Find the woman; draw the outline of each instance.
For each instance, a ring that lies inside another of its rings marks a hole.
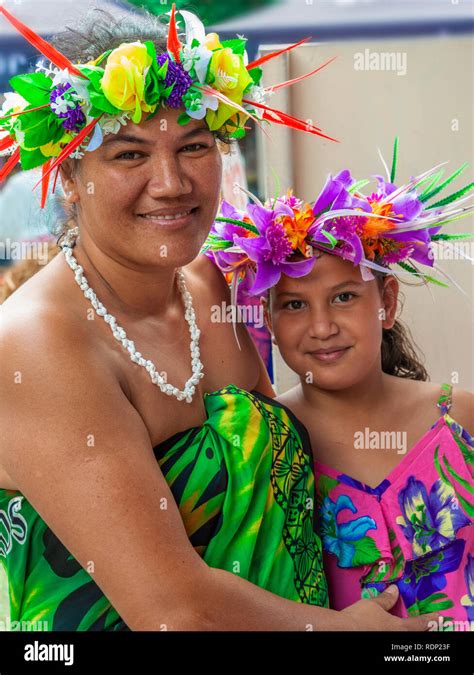
[[[374,600],[363,601],[340,613],[328,609],[319,538],[313,531],[311,456],[299,439],[296,419],[283,406],[274,403],[270,381],[243,325],[238,326],[239,350],[230,324],[211,322],[211,307],[231,302],[222,273],[205,257],[196,258],[213,221],[218,207],[221,165],[215,134],[203,119],[178,124],[182,110],[169,107],[150,119],[125,125],[80,159],[61,163],[61,180],[79,231],[67,234],[64,251],[7,300],[2,309],[2,395],[1,507],[9,530],[2,552],[9,576],[12,609],[17,620],[46,620],[52,630],[265,630],[354,629],[425,630],[431,616],[400,621],[387,612],[397,598],[387,593]],[[159,54],[165,47],[160,25],[151,19],[131,25],[107,17],[82,29],[92,42],[86,50],[61,43],[65,54],[82,64],[125,42],[153,40]],[[122,326],[134,337],[130,343]]]

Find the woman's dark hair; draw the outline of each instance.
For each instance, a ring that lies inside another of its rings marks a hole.
[[[125,42],[145,41],[149,40],[154,43],[157,54],[165,53],[167,49],[167,39],[168,29],[161,18],[143,10],[131,11],[124,15],[113,14],[101,8],[91,8],[79,19],[76,25],[66,26],[64,31],[57,34],[52,38],[51,43],[70,60],[74,63],[85,63],[94,59],[107,50],[116,48]],[[219,141],[225,144],[231,144],[235,142],[223,131],[215,131],[214,134]]]
[[[427,381],[429,377],[428,373],[423,364],[418,352],[419,350],[409,329],[400,319],[396,319],[392,328],[388,329],[382,328],[382,342],[381,349],[382,371],[387,374],[408,379],[423,381]],[[383,287],[384,274],[380,272],[374,272],[381,292]],[[403,306],[403,298],[400,303],[399,313],[401,313]]]

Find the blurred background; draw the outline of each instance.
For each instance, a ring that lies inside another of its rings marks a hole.
[[[455,190],[473,180],[473,48],[474,8],[471,0],[201,0],[193,2],[176,1],[176,6],[196,12],[208,28],[225,39],[239,34],[248,38],[249,60],[309,36],[312,40],[297,49],[264,65],[264,84],[268,86],[308,72],[334,55],[337,61],[310,79],[275,93],[269,105],[311,122],[341,142],[334,143],[281,128],[271,128],[268,138],[259,131],[249,133],[232,155],[226,158],[223,194],[230,201],[242,199],[232,189],[234,181],[245,184],[262,198],[272,196],[278,179],[282,189],[292,185],[296,194],[307,200],[315,199],[329,174],[347,167],[357,179],[384,172],[378,149],[389,164],[394,137],[400,138],[397,178],[400,183],[448,159],[447,171],[451,172],[466,161],[471,165],[455,184]],[[440,266],[455,279],[463,291],[456,289],[402,287],[405,298],[403,317],[425,357],[426,365],[433,381],[449,382],[472,391],[474,384],[473,359],[473,266],[466,260],[439,260]],[[52,224],[63,215],[60,206],[51,201],[44,212],[39,211],[39,196],[30,189],[38,178],[35,171],[23,173],[17,169],[0,187],[0,245],[8,239],[18,241],[47,237]],[[91,5],[122,14],[146,9],[157,14],[169,11],[172,2],[151,0],[5,0],[5,7],[46,39],[72,22]],[[0,91],[8,90],[11,76],[33,68],[39,54],[0,16]],[[295,379],[282,363],[277,353],[272,355],[267,332],[250,327],[279,393],[295,383]],[[4,255],[0,257],[0,279],[4,280],[14,265],[22,264]],[[452,232],[472,231],[472,218],[449,224]]]

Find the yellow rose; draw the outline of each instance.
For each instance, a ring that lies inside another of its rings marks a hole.
[[[211,51],[222,47],[218,34],[214,32],[210,33],[205,36],[204,46]]]
[[[213,53],[209,64],[210,86],[221,92],[232,101],[242,105],[243,91],[252,83],[252,79],[247,70],[244,64],[242,56],[233,53],[230,48],[223,48]],[[217,130],[230,118],[237,112],[235,108],[220,102],[216,111],[208,110],[206,116],[206,120],[211,130]]]
[[[155,107],[147,104],[144,99],[144,92],[146,72],[152,63],[152,59],[143,43],[136,42],[132,43],[124,43],[112,51],[108,58],[101,84],[104,95],[113,106],[124,111],[133,111],[131,118],[134,123],[140,123],[143,112],[153,111]]]

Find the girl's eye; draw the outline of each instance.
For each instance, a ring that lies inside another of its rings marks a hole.
[[[339,298],[341,299],[341,303],[335,303],[337,304],[346,303],[356,296],[354,293],[349,292],[345,292],[340,294],[336,296],[335,301]]]
[[[141,153],[133,151],[128,151],[120,154],[115,158],[118,159],[127,159],[125,160],[133,159],[131,160],[141,157]]]
[[[285,303],[284,302],[283,308],[285,309],[289,309],[292,311],[296,311],[302,308],[303,303],[304,304],[302,300],[298,300],[294,299],[296,300],[291,300]]]

